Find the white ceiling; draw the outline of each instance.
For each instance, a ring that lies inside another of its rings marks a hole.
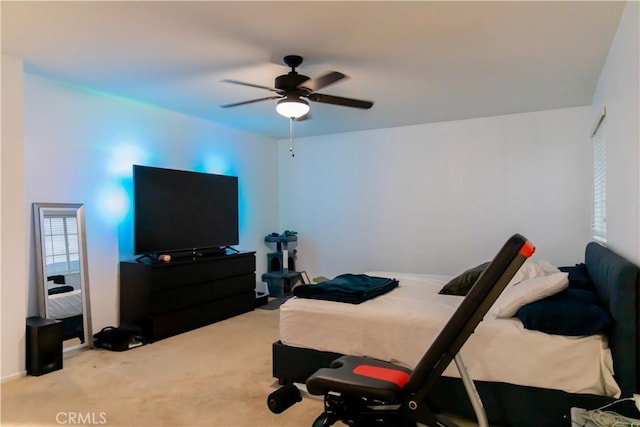
[[[585,105],[589,104],[625,3],[614,1],[515,1],[511,2],[453,1],[368,2],[304,1],[115,1],[105,2],[1,1],[2,52],[24,59],[27,71],[276,138],[288,137],[288,121],[275,112],[275,99],[223,110],[220,105],[273,95],[269,91],[222,82],[231,79],[272,87],[276,76],[288,72],[281,57],[297,53],[306,59],[298,71],[313,78],[335,69],[351,77],[322,89],[320,93],[375,101],[374,107],[368,111],[311,102],[311,119],[296,124],[296,135],[304,136],[418,124]]]

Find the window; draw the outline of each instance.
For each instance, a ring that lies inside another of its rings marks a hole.
[[[44,229],[45,260],[47,275],[62,274],[70,274],[79,272],[79,260],[78,233],[77,220],[75,214],[67,216],[65,215],[56,214],[51,216],[45,216],[43,225]]]
[[[605,243],[607,238],[606,213],[606,153],[607,149],[606,142],[606,109],[605,109],[592,135],[593,159],[593,195],[592,218],[591,228],[592,232],[592,238],[597,241]]]

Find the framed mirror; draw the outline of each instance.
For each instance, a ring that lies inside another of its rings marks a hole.
[[[54,203],[34,203],[33,208],[38,272],[39,306],[40,317],[60,320],[63,324],[63,351],[76,350],[85,347],[93,347],[92,334],[85,230],[84,209],[83,204]]]

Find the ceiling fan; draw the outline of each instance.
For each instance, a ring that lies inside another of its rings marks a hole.
[[[347,77],[347,76],[339,72],[333,71],[313,79],[296,72],[296,68],[302,64],[303,58],[297,55],[289,55],[284,57],[284,63],[292,68],[289,73],[276,77],[274,87],[270,87],[233,80],[225,79],[225,82],[269,90],[276,93],[276,95],[235,103],[220,106],[226,108],[233,107],[267,100],[280,99],[277,104],[276,109],[278,113],[292,120],[299,120],[309,113],[309,104],[304,98],[315,102],[364,109],[368,109],[373,106],[373,102],[317,93],[317,91]]]

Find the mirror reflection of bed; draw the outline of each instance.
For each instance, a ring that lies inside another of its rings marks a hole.
[[[47,292],[47,318],[59,320],[63,321],[63,347],[70,347],[76,345],[83,344],[85,340],[83,322],[82,291],[80,281],[80,271],[74,273],[64,274],[48,275],[46,284]]]
[[[91,331],[87,269],[84,218],[84,209],[82,204],[34,203],[34,218],[40,289],[40,317],[62,321],[63,331],[63,347],[65,351],[91,346]]]

